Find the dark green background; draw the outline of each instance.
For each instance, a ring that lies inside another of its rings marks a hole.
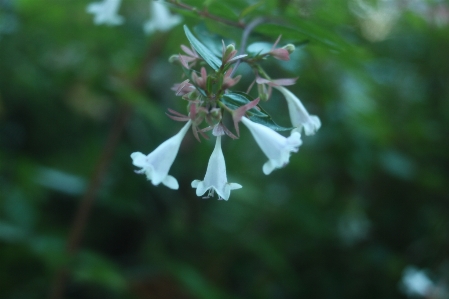
[[[244,188],[233,191],[228,202],[196,197],[190,181],[203,178],[214,141],[197,142],[188,132],[170,172],[181,184],[178,192],[162,186],[155,187],[142,176],[133,173],[130,154],[135,151],[149,153],[183,126],[165,116],[168,107],[184,113],[184,102],[170,90],[172,84],[182,81],[180,68],[168,63],[169,56],[180,52],[179,44],[188,44],[180,25],[168,33],[145,36],[141,28],[148,14],[148,2],[140,0],[124,1],[120,9],[126,23],[119,27],[96,26],[85,10],[88,1],[62,1],[0,0],[0,298],[48,298],[62,267],[71,273],[65,288],[65,298],[405,298],[399,287],[402,273],[409,264],[428,270],[434,280],[449,279],[449,30],[445,2],[425,1],[431,9],[427,19],[402,2],[387,34],[376,35],[385,21],[369,25],[367,17],[353,14],[354,1],[266,1],[245,12],[243,19],[246,23],[259,16],[281,18],[287,25],[264,25],[256,28],[249,42],[262,41],[272,43],[283,33],[281,45],[290,42],[299,45],[290,62],[267,60],[262,65],[273,78],[300,77],[292,89],[312,114],[320,116],[322,127],[315,136],[305,136],[299,152],[291,156],[289,165],[266,176],[261,171],[266,158],[244,126],[239,140],[222,140],[229,181],[240,183]],[[71,257],[65,250],[76,211],[92,180],[99,180],[79,250]],[[207,4],[210,12],[234,21],[253,1],[185,1],[201,9]],[[243,31],[179,10],[190,29],[200,24],[238,44]],[[289,125],[286,103],[276,91],[264,107],[280,125]],[[236,90],[245,90],[253,78],[242,65],[243,78]],[[111,133],[119,142],[107,142]],[[95,176],[97,167],[106,171]]]

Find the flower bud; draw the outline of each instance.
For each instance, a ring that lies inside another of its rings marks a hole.
[[[228,57],[230,54],[231,53],[234,51],[235,51],[235,46],[232,44],[228,44],[230,45],[227,45],[225,50],[224,57]]]
[[[168,60],[169,62],[169,63],[173,64],[179,61],[179,55],[174,55],[170,56]]]
[[[211,109],[209,113],[212,118],[213,119],[218,122],[219,121],[222,119],[222,115],[221,110],[220,108],[214,108],[212,109]]]
[[[292,44],[288,44],[283,47],[282,48],[287,50],[289,54],[293,53],[295,50],[295,46]]]

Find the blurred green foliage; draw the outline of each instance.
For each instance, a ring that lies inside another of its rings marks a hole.
[[[320,116],[323,126],[314,137],[305,137],[299,152],[291,157],[290,164],[266,177],[261,171],[265,158],[247,130],[241,130],[240,140],[223,140],[229,180],[243,185],[243,189],[234,191],[228,202],[197,198],[190,184],[193,179],[203,179],[213,141],[198,142],[188,133],[171,171],[180,183],[180,191],[155,186],[134,173],[129,154],[137,150],[148,153],[181,128],[164,115],[168,108],[185,109],[169,87],[181,80],[181,70],[167,62],[170,55],[180,53],[180,44],[188,44],[181,25],[168,32],[145,37],[141,26],[147,17],[147,0],[123,1],[120,13],[127,21],[119,27],[95,26],[86,9],[87,1],[58,1],[0,0],[0,298],[47,298],[61,267],[72,273],[65,288],[66,298],[401,298],[399,283],[403,269],[410,264],[429,269],[436,278],[449,280],[449,55],[448,4],[436,1],[422,1],[427,10],[412,7],[416,1],[402,1],[393,14],[387,7],[379,19],[357,5],[361,1],[310,1],[302,0],[262,1],[184,1],[188,4],[233,21],[249,21],[259,15],[285,21],[282,25],[267,24],[257,27],[248,42],[273,42],[282,33],[282,43],[292,42],[298,46],[289,63],[269,60],[263,63],[273,77],[300,77],[293,89],[311,113]],[[114,154],[100,182],[79,250],[73,257],[65,249],[75,214],[106,150]],[[175,8],[190,28],[200,25],[238,44],[243,30],[203,18],[192,12]],[[289,126],[286,104],[278,93],[264,106],[280,125]],[[116,147],[104,148],[116,118],[130,106],[132,110]],[[242,66],[241,91],[252,81],[247,70]],[[366,3],[381,10],[381,0]],[[148,68],[149,55],[154,57]]]

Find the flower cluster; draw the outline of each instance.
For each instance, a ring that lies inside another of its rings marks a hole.
[[[220,59],[194,36],[185,25],[186,35],[192,47],[181,46],[183,53],[170,58],[171,63],[178,63],[182,68],[186,77],[184,81],[173,86],[172,90],[186,102],[186,115],[170,109],[168,116],[174,120],[186,122],[183,128],[174,136],[163,143],[147,156],[139,152],[132,153],[131,157],[134,165],[140,168],[137,173],[145,174],[154,185],[162,183],[172,189],[178,189],[179,185],[176,179],[168,174],[170,168],[174,161],[183,138],[189,128],[199,142],[201,137],[208,139],[208,130],[216,138],[215,146],[208,164],[204,180],[194,180],[191,185],[196,191],[197,196],[203,196],[208,192],[206,197],[212,197],[216,193],[219,199],[229,200],[231,190],[242,188],[240,184],[228,182],[224,155],[221,147],[222,137],[226,135],[233,139],[240,138],[240,122],[247,128],[262,151],[269,158],[262,168],[264,174],[269,175],[273,170],[286,166],[292,152],[297,152],[302,143],[301,136],[302,130],[307,135],[312,135],[320,128],[321,124],[317,116],[309,114],[299,99],[284,86],[293,85],[297,79],[270,79],[259,63],[268,57],[289,61],[289,55],[294,49],[293,45],[276,48],[279,38],[269,52],[260,51],[256,54],[238,54],[233,44],[227,45],[222,41],[222,51]],[[286,128],[277,125],[259,104],[264,100],[269,100],[273,88],[279,91],[287,101],[292,127]],[[253,98],[248,92],[237,92],[232,90],[242,77],[233,75],[239,63],[246,63],[253,69],[255,78],[249,89],[256,83],[258,92],[257,98]],[[290,131],[289,136],[285,137],[278,131]],[[234,129],[228,128],[224,123],[233,123]],[[229,120],[225,121],[227,114]]]
[[[160,2],[162,1],[156,1],[150,0],[150,18],[143,26],[144,32],[148,34],[158,31],[167,31],[181,22],[181,17],[176,15],[172,15],[165,5]],[[124,21],[122,16],[118,15],[118,11],[122,0],[104,0],[101,2],[90,3],[87,7],[87,12],[94,14],[94,23],[98,25],[103,24],[111,26],[121,25]]]

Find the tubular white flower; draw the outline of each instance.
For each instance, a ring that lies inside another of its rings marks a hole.
[[[292,124],[295,128],[296,131],[301,132],[303,126],[306,135],[313,135],[321,126],[320,120],[317,116],[309,114],[301,102],[294,94],[284,87],[280,86],[275,86],[284,96],[286,98],[289,110],[290,117]]]
[[[178,189],[179,185],[176,179],[172,176],[168,175],[169,170],[175,159],[182,141],[191,123],[190,119],[179,132],[175,135],[161,144],[152,152],[146,156],[140,152],[135,152],[131,154],[132,162],[135,166],[143,168],[135,172],[140,173],[145,173],[148,180],[151,180],[153,185],[158,185],[162,182],[166,186],[172,189]]]
[[[156,31],[167,31],[181,22],[181,17],[177,15],[172,15],[165,5],[158,1],[154,1],[150,0],[150,18],[144,25],[144,31],[146,34],[150,34]]]
[[[299,147],[302,143],[300,133],[296,131],[292,131],[290,136],[286,138],[273,130],[263,125],[253,122],[246,117],[242,117],[241,121],[250,131],[261,149],[269,159],[263,166],[263,172],[267,175],[271,173],[274,169],[283,167],[289,162],[290,152],[297,152]]]
[[[121,0],[103,0],[102,2],[98,2],[90,3],[87,7],[87,12],[91,13],[95,15],[94,22],[96,25],[103,24],[114,26],[115,25],[119,25],[123,23],[123,17],[117,14],[120,4]]]
[[[228,200],[231,190],[242,188],[240,184],[227,182],[226,169],[224,157],[221,147],[221,136],[217,136],[215,147],[211,156],[209,160],[207,169],[205,177],[203,181],[198,180],[194,180],[191,184],[193,188],[196,188],[196,196],[202,196],[205,192],[209,190],[208,198],[214,195],[214,190],[218,195],[220,199]]]

